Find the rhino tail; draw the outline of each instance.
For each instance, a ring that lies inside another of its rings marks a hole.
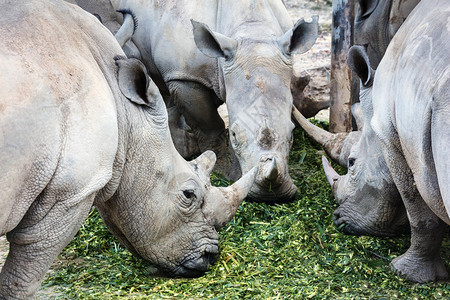
[[[450,171],[449,167],[450,157],[450,153],[447,148],[450,140],[450,131],[446,130],[443,130],[442,124],[446,124],[448,119],[448,114],[438,111],[434,113],[433,119],[436,120],[435,124],[431,124],[431,141],[432,155],[436,171],[437,178],[442,201],[447,213],[447,219],[450,218]]]
[[[136,16],[131,10],[127,9],[122,9],[124,10],[117,10],[117,12],[122,13],[123,17],[123,21],[122,25],[119,29],[115,35],[115,37],[118,42],[123,49],[125,45],[131,38],[138,26],[138,21]]]

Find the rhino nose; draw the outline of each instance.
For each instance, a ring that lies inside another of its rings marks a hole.
[[[219,256],[218,249],[217,245],[210,245],[199,255],[184,262],[183,266],[178,271],[176,275],[186,277],[199,277],[203,275],[217,260]]]
[[[346,217],[345,218],[345,214],[341,214],[339,208],[333,212],[333,222],[335,226],[337,229],[345,234],[352,235],[361,235],[365,233],[357,226],[355,226],[355,223],[350,220]]]
[[[332,217],[334,225],[337,227],[339,227],[342,223],[343,225],[343,222],[341,218],[341,214],[340,214],[339,210],[335,210],[333,213],[333,217]]]
[[[271,161],[276,158],[271,154],[265,154],[267,155],[262,155],[260,158],[260,162],[264,163],[268,161]]]

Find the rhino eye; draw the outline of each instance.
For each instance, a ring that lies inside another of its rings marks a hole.
[[[198,206],[197,196],[196,192],[199,192],[194,189],[186,188],[188,189],[183,189],[179,191],[178,197],[178,201],[179,207],[182,212],[187,215],[189,215],[196,211],[196,209]]]
[[[195,194],[193,190],[183,190],[183,195],[188,199],[193,199],[195,198]]]
[[[348,168],[350,168],[354,165],[355,161],[355,158],[349,158],[348,161]]]
[[[237,137],[237,134],[233,131],[231,131],[231,136],[230,141],[231,139],[232,145],[236,148],[238,148],[240,145],[239,141]]]

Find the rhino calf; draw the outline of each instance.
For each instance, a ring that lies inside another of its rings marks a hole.
[[[33,297],[49,267],[57,255],[69,242],[78,230],[93,204],[97,207],[107,227],[131,252],[153,263],[160,269],[172,275],[195,276],[201,275],[218,256],[218,229],[231,219],[240,203],[250,189],[256,175],[256,169],[228,188],[211,187],[209,176],[216,159],[213,152],[207,151],[192,162],[185,161],[175,149],[169,132],[166,107],[156,85],[150,80],[142,63],[135,59],[126,59],[121,48],[108,30],[93,16],[73,5],[55,0],[1,1],[0,10],[8,13],[0,16],[0,68],[2,72],[0,83],[0,184],[0,234],[6,234],[10,244],[10,251],[0,274],[0,299],[21,299]]]

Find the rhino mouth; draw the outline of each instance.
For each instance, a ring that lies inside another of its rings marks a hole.
[[[287,182],[281,186],[274,188],[255,182],[254,186],[249,193],[247,197],[248,200],[256,202],[277,203],[281,203],[292,202],[295,198],[296,193],[298,188],[292,183]]]
[[[203,246],[198,250],[191,253],[184,258],[181,263],[177,266],[173,272],[171,272],[173,276],[178,277],[184,277],[193,278],[202,276],[217,260],[219,255],[218,248],[218,240],[217,242]]]
[[[408,226],[404,225],[391,224],[388,228],[381,228],[376,224],[371,226],[368,221],[368,218],[361,217],[354,213],[353,213],[351,217],[348,215],[343,215],[341,210],[338,208],[333,214],[333,223],[337,229],[345,234],[350,235],[360,236],[365,235],[381,237],[395,237],[408,232]]]

